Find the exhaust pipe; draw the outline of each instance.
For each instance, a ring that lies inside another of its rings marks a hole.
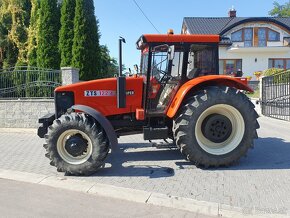
[[[125,108],[126,106],[126,79],[122,74],[123,69],[122,68],[122,43],[126,43],[125,39],[122,37],[120,37],[119,40],[119,75],[117,78],[117,107],[120,108]]]

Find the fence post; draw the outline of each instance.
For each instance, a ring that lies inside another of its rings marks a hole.
[[[62,85],[67,85],[79,82],[79,69],[71,67],[63,67],[61,68],[62,78]]]
[[[264,76],[261,76],[259,82],[259,92],[260,100],[259,98],[260,102],[262,100],[262,96],[263,92],[262,93],[263,85],[263,80]]]
[[[265,93],[263,89],[266,87],[263,87],[263,84],[264,76],[262,76],[260,77],[259,90],[259,95],[260,93],[259,101],[261,110],[261,114],[264,115],[265,115],[265,106],[264,102],[265,96],[264,97]]]

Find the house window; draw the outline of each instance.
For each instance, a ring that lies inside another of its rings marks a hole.
[[[225,74],[230,75],[235,74],[238,70],[242,70],[242,59],[223,59],[219,60],[219,74]]]
[[[285,69],[290,69],[290,59],[286,59],[287,58],[283,59],[269,59],[269,63],[268,67],[271,68],[276,68],[283,69],[287,70]]]
[[[232,42],[244,42],[244,47],[250,47],[254,46],[259,47],[263,47],[267,46],[267,41],[280,41],[280,33],[277,32],[271,29],[264,27],[258,27],[253,28],[244,28],[232,33],[231,38]]]
[[[268,41],[280,41],[280,34],[277,32],[270,29],[268,29]]]
[[[290,59],[286,59],[286,69],[290,69]]]
[[[232,42],[244,42],[244,46],[247,47],[252,47],[253,45],[253,28],[244,28],[240,30],[233,33],[232,32],[231,38]]]
[[[244,46],[247,47],[252,47],[253,39],[253,29],[251,28],[245,28],[244,31]]]
[[[258,28],[258,47],[263,47],[267,46],[267,36],[266,38],[267,34],[266,36],[267,31],[266,28]]]
[[[243,40],[243,30],[238,30],[240,31],[237,31],[233,33],[232,34],[231,38],[232,42],[242,42]]]

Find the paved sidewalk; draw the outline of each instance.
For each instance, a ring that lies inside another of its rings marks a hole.
[[[77,218],[82,217],[91,218],[89,217],[116,218],[140,217],[149,218],[181,218],[213,218],[210,216],[205,216],[187,211],[163,207],[140,203],[96,195],[89,195],[84,193],[67,190],[28,183],[2,179],[0,179],[0,185],[1,189],[0,196],[0,205],[1,217],[9,218],[10,217],[34,217],[49,218],[62,217]]]
[[[120,150],[118,154],[110,154],[104,169],[89,177],[75,177],[75,179],[141,190],[194,199],[201,201],[213,202],[234,207],[240,207],[245,214],[257,211],[262,213],[290,215],[290,123],[262,117],[259,120],[261,127],[258,132],[260,138],[255,142],[255,149],[251,150],[246,158],[242,158],[239,164],[234,167],[202,170],[184,160],[183,156],[174,148],[157,148],[142,140],[142,135],[120,137],[119,142]],[[34,132],[25,131],[21,134],[21,130],[15,132],[10,130],[0,129],[0,169],[40,174],[63,177],[62,173],[57,173],[55,168],[49,165],[49,160],[44,157],[45,152],[42,147],[43,139],[39,139]]]

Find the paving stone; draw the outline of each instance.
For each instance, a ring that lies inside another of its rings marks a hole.
[[[242,158],[238,165],[226,168],[210,169],[200,169],[185,160],[177,149],[161,148],[152,147],[150,143],[143,141],[141,135],[126,136],[119,139],[120,150],[116,153],[111,153],[106,161],[105,167],[90,177],[73,177],[76,179],[134,189],[165,194],[228,205],[234,207],[242,207],[245,211],[258,210],[267,213],[289,214],[290,208],[290,137],[289,133],[290,123],[262,117],[259,120],[262,128],[258,131],[260,138],[255,141],[255,149],[251,150],[246,158]],[[4,132],[0,132],[0,170],[12,170],[39,174],[64,176],[62,173],[57,173],[56,168],[49,165],[49,160],[44,157],[45,151],[42,145],[44,140],[37,137],[35,133],[23,132]]]

